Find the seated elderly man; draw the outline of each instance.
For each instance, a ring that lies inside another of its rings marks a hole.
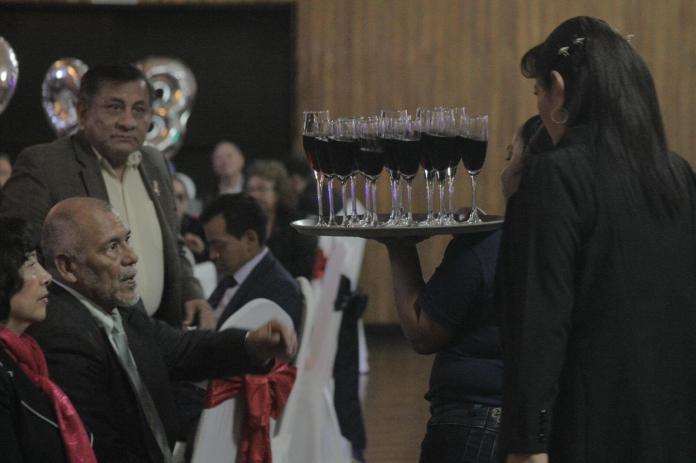
[[[54,277],[45,321],[31,332],[45,352],[52,378],[69,396],[88,429],[95,433],[94,448],[100,462],[171,462],[171,443],[176,433],[175,405],[169,380],[199,380],[249,372],[262,373],[269,370],[273,356],[293,356],[297,339],[291,329],[274,320],[256,331],[228,330],[218,333],[206,331],[183,331],[148,317],[142,306],[135,283],[137,256],[129,244],[130,231],[108,203],[94,198],[70,198],[60,202],[51,209],[44,224],[42,241],[47,267]]]

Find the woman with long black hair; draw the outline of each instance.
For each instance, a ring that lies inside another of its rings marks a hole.
[[[696,370],[693,366],[696,338],[696,193],[691,166],[668,149],[654,84],[649,70],[632,45],[604,21],[579,16],[560,24],[544,42],[528,51],[520,62],[524,76],[535,80],[534,88],[540,116],[554,144],[553,149],[527,157],[518,191],[509,200],[502,242],[497,295],[503,316],[502,337],[505,364],[501,445],[508,462],[619,463],[693,462],[696,455]]]
[[[20,219],[0,218],[0,460],[10,463],[50,462],[85,463],[97,463],[91,447],[91,441],[74,407],[64,392],[50,380],[44,355],[36,341],[23,331],[32,324],[45,319],[48,299],[48,286],[52,279],[38,261],[36,253],[30,245],[30,236],[26,222]]]

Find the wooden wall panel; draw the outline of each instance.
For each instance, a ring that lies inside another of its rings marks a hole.
[[[253,4],[292,3],[296,5],[297,35],[297,107],[295,117],[299,123],[302,110],[328,108],[334,116],[371,114],[382,108],[406,107],[412,110],[421,105],[465,105],[475,112],[487,112],[490,116],[490,138],[488,158],[479,182],[481,205],[488,211],[501,214],[505,211],[497,175],[503,166],[504,149],[517,125],[536,111],[530,83],[519,74],[519,59],[525,51],[542,40],[561,21],[577,15],[590,15],[603,18],[620,31],[634,34],[633,43],[645,59],[654,75],[671,146],[694,164],[696,133],[692,126],[696,118],[696,27],[696,4],[691,0],[584,0],[287,0],[142,0],[140,4]],[[371,297],[366,319],[372,322],[395,322],[388,263],[381,245],[369,242],[361,283]],[[428,276],[441,257],[447,238],[426,240],[420,247],[425,272]],[[457,184],[459,206],[470,202],[468,181],[460,174]],[[386,182],[382,181],[380,193],[381,209],[385,211],[388,199]],[[419,178],[415,193],[422,198],[423,186]],[[29,3],[56,3],[52,0],[33,0]],[[63,3],[88,3],[83,0],[64,0]],[[424,202],[420,198],[417,205],[422,211]]]

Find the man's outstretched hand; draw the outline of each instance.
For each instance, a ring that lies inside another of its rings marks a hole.
[[[297,337],[294,330],[278,321],[273,319],[255,330],[249,331],[245,341],[245,347],[249,355],[260,363],[264,363],[272,358],[277,357],[282,361],[288,362],[296,353],[297,349]]]

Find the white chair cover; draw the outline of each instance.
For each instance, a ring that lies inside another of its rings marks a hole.
[[[319,240],[319,246],[325,255],[331,255],[332,249],[339,243],[343,244],[347,250],[347,255],[343,265],[342,273],[350,280],[352,291],[356,290],[361,271],[366,243],[366,239],[351,237],[327,236],[322,236]],[[358,319],[358,325],[359,373],[364,374],[369,373],[369,357],[368,348],[365,336],[364,325],[362,318]],[[360,202],[358,210],[360,213]]]
[[[229,463],[236,460],[245,410],[242,399],[233,398],[221,403],[214,407],[203,411],[198,426],[192,459],[192,463]],[[274,302],[267,299],[260,298],[250,301],[229,317],[220,328],[222,330],[230,328],[253,329],[257,328],[274,318],[288,326],[292,326],[292,321],[288,314]]]
[[[314,292],[317,296],[311,331],[303,335],[301,352],[298,356],[296,382],[284,411],[280,427],[272,440],[274,463],[350,463],[352,453],[348,442],[341,434],[333,403],[333,384],[332,373],[337,344],[338,331],[342,314],[334,311],[334,304],[346,255],[346,248],[340,242],[331,250],[323,278],[314,284]]]
[[[214,263],[210,261],[207,261],[194,265],[193,272],[194,277],[198,279],[201,285],[203,292],[203,296],[207,299],[212,293],[217,285],[217,275]]]

